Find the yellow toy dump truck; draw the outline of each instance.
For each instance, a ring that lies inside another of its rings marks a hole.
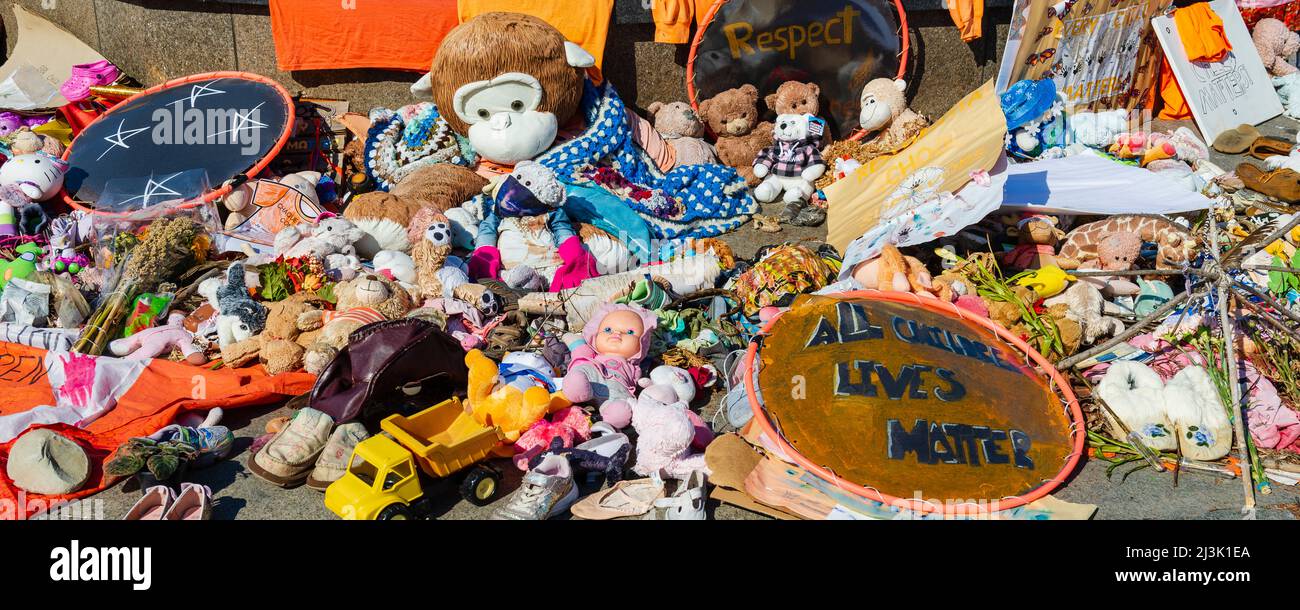
[[[464,410],[459,398],[452,398],[409,417],[394,414],[380,422],[383,433],[364,440],[355,447],[347,472],[326,489],[325,506],[344,519],[381,520],[424,518],[431,516],[433,505],[424,485],[453,482],[452,476],[461,472],[459,492],[467,501],[480,506],[490,503],[498,491],[501,471],[485,462],[504,438],[499,428],[483,426]],[[423,482],[421,472],[428,476]]]

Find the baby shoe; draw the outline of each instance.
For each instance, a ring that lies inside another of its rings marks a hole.
[[[653,507],[645,516],[645,520],[707,520],[707,515],[705,507],[707,497],[704,477],[700,471],[693,471],[687,479],[679,483],[676,491],[669,497],[655,500]]]
[[[578,489],[572,474],[572,469],[567,459],[558,455],[550,454],[545,457],[540,464],[525,475],[521,485],[511,496],[505,506],[494,511],[491,516],[491,520],[545,520],[565,512],[578,499]]]
[[[181,485],[182,490],[180,494],[166,511],[162,518],[164,520],[209,520],[211,515],[211,489],[205,485],[186,482]]]
[[[355,447],[369,436],[363,424],[356,422],[350,422],[337,427],[329,438],[312,472],[307,479],[306,485],[315,490],[324,492],[329,485],[343,476],[346,471]]]
[[[122,519],[125,520],[163,520],[176,500],[175,492],[169,487],[164,485],[158,485],[149,488],[144,494],[131,508]]]
[[[74,65],[69,79],[60,87],[60,91],[64,98],[71,102],[82,101],[90,96],[90,87],[108,85],[116,81],[120,76],[120,72],[116,66],[106,60],[102,60],[92,63]]]
[[[293,487],[299,485],[309,476],[328,440],[333,427],[333,421],[330,416],[316,409],[305,407],[298,412],[290,423],[278,433],[248,460],[247,465],[252,473],[262,479],[281,487]]]

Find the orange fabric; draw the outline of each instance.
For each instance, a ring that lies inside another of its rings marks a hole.
[[[602,64],[614,0],[458,0],[458,11],[460,23],[487,12],[512,12],[528,14],[544,20],[560,31],[568,40],[581,46],[595,58],[595,65],[599,68]]]
[[[1206,3],[1202,2],[1175,10],[1173,17],[1180,40],[1189,61],[1196,62],[1221,62],[1233,48],[1225,36],[1222,20]],[[1157,118],[1167,120],[1186,120],[1194,117],[1187,103],[1166,57],[1162,62],[1159,89],[1164,104]]]
[[[91,456],[92,470],[90,480],[82,490],[63,496],[46,496],[26,493],[13,486],[3,467],[13,442],[0,444],[0,519],[24,518],[47,507],[51,501],[81,498],[97,493],[118,482],[102,472],[103,461],[119,446],[131,437],[148,435],[169,424],[182,412],[220,407],[226,410],[273,403],[310,391],[316,381],[314,376],[304,372],[297,372],[268,376],[262,367],[211,370],[155,358],[122,395],[115,407],[82,429],[62,424],[33,426],[29,429],[48,427],[79,443]],[[44,373],[45,350],[9,343],[0,343],[4,353],[0,360],[0,415],[12,414],[55,402],[49,382]]]
[[[457,25],[456,0],[402,0],[398,2],[371,0],[270,0],[270,15],[278,68],[283,71],[358,68],[383,68],[428,72],[434,54],[446,33]]]
[[[716,0],[652,0],[652,17],[655,24],[655,42],[663,43],[680,44],[690,42],[690,31],[693,24],[698,24],[706,15]]]
[[[950,16],[957,27],[964,42],[968,42],[978,39],[982,36],[982,25],[984,6],[984,0],[949,0],[949,8]]]

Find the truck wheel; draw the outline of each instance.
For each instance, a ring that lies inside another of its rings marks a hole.
[[[460,486],[460,493],[464,499],[477,506],[484,506],[491,503],[497,494],[500,480],[500,474],[494,470],[486,467],[479,466],[471,469]]]
[[[384,508],[377,516],[375,520],[411,520],[415,519],[414,514],[407,505],[399,503],[395,503]]]

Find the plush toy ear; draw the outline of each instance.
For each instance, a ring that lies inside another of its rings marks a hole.
[[[756,102],[759,99],[758,92],[755,86],[751,84],[745,84],[740,87],[739,90],[742,94],[746,95],[752,102]]]
[[[907,87],[907,83],[902,79],[894,79],[894,85],[900,92],[905,91]]]
[[[768,108],[775,108],[776,103],[778,99],[777,94],[773,93],[766,96],[764,100],[765,104]]]
[[[821,92],[819,85],[814,83],[810,83],[811,90],[814,97],[819,97]]]
[[[661,102],[652,102],[647,108],[647,112],[653,117],[663,108],[664,104]]]
[[[413,97],[420,100],[432,100],[431,73],[426,73],[421,78],[411,85],[410,90]]]
[[[587,68],[595,66],[595,58],[578,44],[569,41],[565,41],[566,58],[569,65],[575,68]]]
[[[711,106],[712,99],[703,101],[698,104],[698,114],[700,118],[707,122],[710,113],[709,109]]]

